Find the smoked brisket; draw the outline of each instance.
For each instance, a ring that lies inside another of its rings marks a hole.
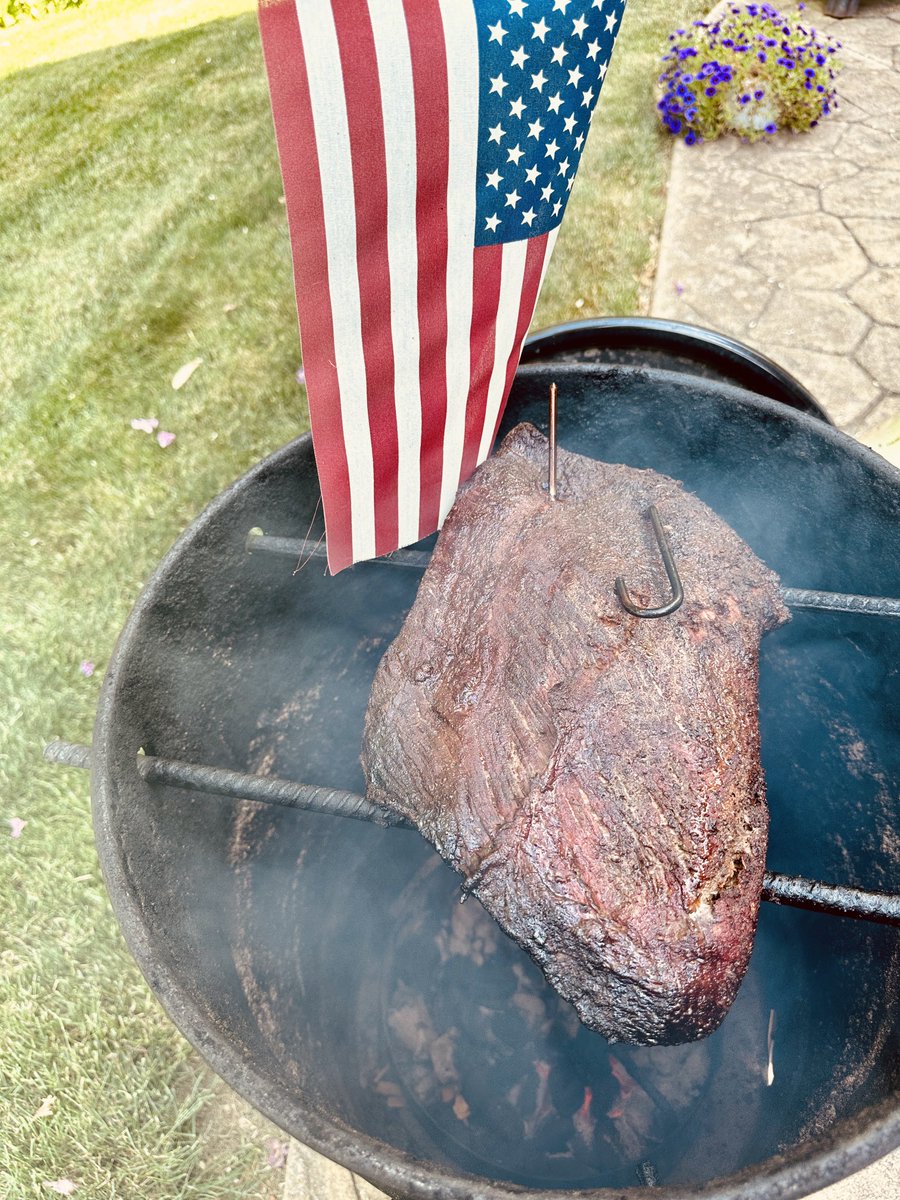
[[[557,502],[546,493],[547,440],[532,427],[520,424],[460,490],[403,628],[378,667],[367,712],[363,756],[369,799],[414,821],[505,931],[527,950],[586,1025],[613,1041],[650,1044],[692,1041],[715,1030],[734,999],[751,954],[764,871],[768,820],[758,732],[758,652],[761,635],[788,619],[776,577],[714,512],[669,477],[559,451]],[[614,579],[621,574],[639,604],[660,605],[670,593],[647,513],[656,504],[681,574],[686,599],[672,616],[647,620],[626,613],[614,592]]]

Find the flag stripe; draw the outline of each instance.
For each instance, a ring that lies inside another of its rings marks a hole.
[[[469,389],[471,320],[473,297],[473,249],[475,238],[475,181],[478,158],[479,72],[478,30],[474,5],[456,0],[440,0],[448,68],[449,144],[448,196],[453,198],[446,206],[448,230],[448,262],[452,265],[447,274],[448,331],[446,349],[447,392],[450,397],[466,397]],[[458,485],[465,432],[465,403],[452,403],[447,406],[444,436],[442,482],[439,517],[442,522],[452,505]]]
[[[519,310],[526,265],[527,251],[532,241],[517,241],[502,245],[502,265],[494,360],[486,408],[485,420],[481,434],[477,459],[479,463],[485,459],[491,450],[505,395],[508,365],[519,321]]]
[[[338,42],[331,5],[315,0],[295,0],[304,39],[305,60],[317,141],[329,148],[328,168],[320,174],[336,367],[353,513],[352,532],[353,560],[375,556],[372,450],[366,408],[366,373],[362,342],[359,282],[356,258],[356,219],[350,140]]]
[[[438,0],[404,0],[404,11],[408,27],[415,101],[417,154],[416,159],[416,224],[418,259],[417,305],[419,314],[419,368],[422,409],[422,436],[420,454],[419,532],[421,537],[437,529],[443,461],[443,435],[447,404],[445,353],[447,330],[446,292],[448,235],[446,221],[449,142],[448,85],[445,51],[440,39],[442,27]]]
[[[259,15],[286,198],[298,311],[316,457],[322,492],[334,500],[324,507],[329,558],[346,566],[352,561],[351,526],[352,506],[335,363],[334,342],[330,307],[317,300],[327,279],[324,217],[321,200],[320,165],[312,116],[302,39],[293,2],[262,5]]]
[[[375,554],[385,554],[397,546],[397,419],[394,407],[394,358],[390,316],[391,280],[385,233],[388,219],[387,170],[381,96],[374,40],[367,0],[344,0],[333,8],[335,29],[341,61],[354,185],[356,222],[356,258],[359,286],[359,328],[365,372],[365,395],[372,466],[372,492],[367,502],[373,511]]]
[[[496,320],[500,305],[503,250],[501,244],[474,248],[474,294],[471,335],[470,388],[466,414],[465,444],[458,482],[462,482],[471,474],[478,462],[478,454],[487,411],[491,382],[494,373],[496,338]]]
[[[419,460],[422,428],[419,371],[420,344],[417,306],[418,252],[416,237],[416,137],[415,100],[409,42],[402,0],[379,0],[371,19],[380,80],[390,82],[390,88],[381,87],[385,154],[387,162],[387,250],[390,274],[390,317],[394,356],[394,400],[396,408],[397,448],[398,546],[406,545],[419,538]]]

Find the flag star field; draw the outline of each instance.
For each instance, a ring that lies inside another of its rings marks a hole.
[[[589,130],[591,117],[605,78],[626,0],[527,0],[480,0],[477,6],[480,84],[475,238],[478,245],[498,244],[546,233],[560,224]]]

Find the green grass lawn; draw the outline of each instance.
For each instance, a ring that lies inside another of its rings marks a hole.
[[[274,1197],[281,1176],[263,1165],[264,1124],[254,1124],[218,1087],[162,1013],[123,946],[100,878],[90,828],[87,778],[42,763],[41,746],[54,735],[88,742],[100,680],[118,630],[146,577],[177,534],[215,494],[252,463],[306,428],[305,394],[294,376],[300,360],[293,305],[288,239],[255,17],[244,0],[97,0],[86,8],[0,32],[0,525],[4,550],[0,586],[0,979],[0,1197],[4,1200],[50,1195],[43,1183],[71,1178],[83,1198]],[[671,23],[702,10],[693,0],[636,0],[623,32],[536,323],[642,310],[662,211],[668,148],[656,130],[652,105],[655,58]],[[167,449],[130,426],[130,418],[153,416],[178,437]],[[176,369],[197,357],[203,362],[182,390],[170,387]],[[97,664],[90,678],[79,670],[83,659]],[[11,818],[28,822],[13,839]]]

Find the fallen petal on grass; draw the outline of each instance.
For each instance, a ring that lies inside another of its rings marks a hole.
[[[168,431],[160,431],[157,435],[157,441],[161,447],[165,448],[172,444],[176,439],[176,434]]]
[[[302,366],[296,371],[296,379],[298,383],[302,386],[306,386],[305,368]]]
[[[281,1169],[286,1166],[289,1146],[288,1142],[273,1138],[268,1138],[265,1143],[266,1153],[266,1162],[269,1167],[275,1169]]]
[[[76,1190],[78,1185],[66,1178],[62,1178],[54,1181],[44,1181],[42,1186],[51,1191],[67,1196],[72,1194]]]
[[[94,674],[95,668],[95,664],[89,660],[83,660],[80,664],[79,671],[86,677],[90,677]]]
[[[42,1118],[51,1116],[54,1108],[57,1102],[57,1098],[51,1095],[44,1097],[38,1109],[33,1114],[34,1118]]]
[[[171,385],[174,390],[178,390],[186,384],[196,370],[203,362],[203,358],[196,358],[186,363],[176,371],[171,381]]]
[[[235,302],[228,302],[223,305],[222,311],[227,314],[236,310],[239,306],[239,304]]]
[[[14,839],[20,838],[23,831],[28,822],[17,817],[11,817],[7,822],[10,827],[10,836]]]
[[[147,433],[152,433],[158,427],[159,423],[158,418],[136,418],[131,420],[130,424],[132,429]]]

